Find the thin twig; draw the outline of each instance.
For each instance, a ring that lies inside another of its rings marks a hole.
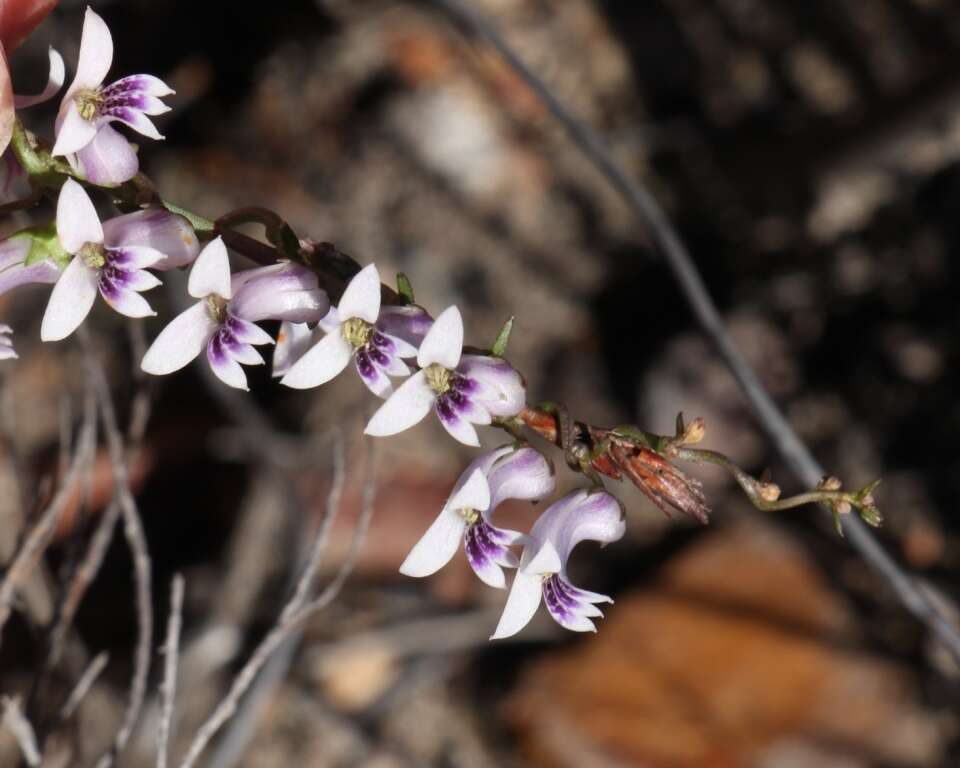
[[[2,707],[2,723],[13,735],[17,741],[24,759],[29,766],[33,767],[41,764],[41,756],[33,728],[22,711],[18,697],[4,697],[0,698],[0,707]]]
[[[160,688],[161,702],[161,711],[157,734],[157,768],[166,768],[168,763],[168,749],[173,717],[179,656],[179,642],[181,629],[184,594],[184,580],[181,574],[176,574],[171,582],[170,612],[167,625],[166,641],[163,650],[165,658],[163,681]]]
[[[119,429],[106,377],[85,328],[81,327],[79,331],[80,338],[87,351],[86,358],[89,372],[100,406],[101,417],[114,479],[115,493],[124,521],[124,532],[133,557],[138,633],[128,704],[123,719],[112,746],[97,762],[97,768],[108,768],[127,744],[142,708],[150,666],[153,628],[151,589],[151,569],[147,544],[139,514],[130,486],[123,436]]]
[[[497,51],[514,72],[525,82],[564,128],[575,145],[597,168],[626,201],[649,235],[655,249],[668,265],[698,322],[737,381],[754,410],[761,426],[793,473],[807,486],[816,485],[826,473],[780,411],[726,329],[722,317],[680,236],[654,198],[623,171],[599,137],[564,106],[551,90],[525,63],[490,23],[461,0],[427,0],[448,16],[467,37],[484,41]],[[930,599],[915,578],[904,570],[882,547],[861,519],[853,515],[844,515],[842,521],[844,534],[861,556],[889,585],[900,600],[913,615],[929,627],[960,662],[960,631]]]
[[[103,651],[96,656],[87,667],[68,696],[59,713],[59,722],[64,722],[72,716],[83,699],[87,694],[109,661],[109,656],[107,652]]]
[[[352,571],[373,515],[376,490],[374,463],[374,441],[368,441],[367,459],[364,467],[365,483],[362,496],[362,506],[348,554],[331,582],[316,599],[304,603],[295,611],[288,610],[291,602],[301,599],[297,591],[280,614],[287,618],[279,620],[262,640],[233,681],[228,692],[197,732],[179,768],[191,768],[219,730],[235,714],[239,702],[273,653],[298,626],[333,601]]]
[[[38,559],[49,544],[57,524],[75,489],[76,483],[82,470],[92,459],[94,446],[92,445],[93,421],[91,414],[87,413],[81,429],[77,450],[60,487],[50,503],[24,541],[0,584],[0,638],[2,638],[2,630],[9,617],[15,592],[22,581],[33,569]]]

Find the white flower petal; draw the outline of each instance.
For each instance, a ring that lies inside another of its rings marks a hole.
[[[231,273],[228,253],[222,239],[218,236],[207,244],[200,252],[193,264],[188,280],[188,293],[195,298],[203,298],[211,294],[217,295],[225,299],[230,299],[232,295],[231,286]]]
[[[66,267],[52,290],[41,325],[41,341],[56,341],[67,337],[80,325],[89,313],[96,298],[99,279],[99,273],[86,265],[81,258],[73,258]]]
[[[376,436],[387,436],[399,433],[421,421],[428,413],[434,401],[434,393],[427,383],[425,373],[420,370],[404,382],[376,412],[365,427],[365,434]]]
[[[534,616],[540,604],[542,593],[542,578],[538,575],[525,573],[519,570],[515,574],[512,586],[496,630],[490,639],[501,639],[514,635],[525,627]]]
[[[200,301],[175,317],[160,333],[145,354],[141,363],[141,369],[150,374],[163,375],[174,372],[186,366],[202,352],[217,325],[207,310],[206,302]]]
[[[208,361],[213,372],[219,379],[229,386],[237,389],[248,390],[247,379],[242,367],[238,362],[228,355],[226,355],[221,358],[213,358],[208,355]]]
[[[490,504],[490,493],[488,481],[483,471],[478,468],[473,470],[465,482],[457,488],[446,504],[447,508],[458,509],[487,510]]]
[[[422,369],[432,364],[438,364],[452,371],[459,363],[462,351],[464,329],[461,315],[459,309],[455,305],[449,307],[439,315],[425,336],[419,348],[417,358],[418,364]]]
[[[96,211],[91,200],[82,186],[72,179],[67,179],[61,188],[57,204],[56,221],[57,231],[61,244],[68,253],[76,253],[86,243],[103,243],[103,231]]]
[[[465,418],[455,414],[445,417],[440,415],[439,410],[437,416],[445,430],[455,439],[465,445],[476,447],[480,445],[476,430],[472,424]]]
[[[71,99],[56,130],[56,139],[51,154],[55,156],[62,156],[75,153],[87,146],[93,140],[97,133],[97,127],[94,123],[83,118],[79,112],[75,102]]]
[[[134,290],[124,288],[117,290],[104,286],[101,281],[100,292],[106,303],[117,312],[130,318],[142,318],[157,315],[149,304],[146,299]]]
[[[424,577],[433,574],[449,562],[459,548],[467,524],[463,516],[452,509],[445,507],[407,556],[399,569],[402,574],[414,577]]]
[[[304,389],[318,386],[329,381],[339,374],[348,364],[353,353],[353,347],[338,330],[326,335],[297,361],[281,380],[281,384],[297,389]]]
[[[372,324],[376,322],[380,311],[381,297],[381,285],[378,271],[374,264],[369,264],[353,277],[345,289],[337,308],[341,320],[353,318],[360,318]]]
[[[559,553],[551,541],[546,541],[535,551],[530,547],[524,553],[524,563],[520,568],[528,573],[540,575],[552,573],[559,573],[564,567]]]
[[[110,31],[103,19],[88,7],[85,14],[76,74],[68,92],[69,97],[79,89],[94,89],[102,84],[112,64],[113,52],[113,43]]]

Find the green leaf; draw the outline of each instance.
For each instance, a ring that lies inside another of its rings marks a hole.
[[[491,351],[494,356],[501,357],[505,355],[515,319],[512,315],[505,322],[501,328],[492,346]]]
[[[403,272],[397,274],[397,289],[399,294],[406,304],[411,304],[415,302],[413,287],[409,279]]]

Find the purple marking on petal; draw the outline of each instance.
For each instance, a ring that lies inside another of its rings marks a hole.
[[[390,357],[381,350],[371,345],[367,345],[365,352],[368,357],[381,368],[385,368],[389,366],[390,362]]]
[[[440,418],[448,423],[456,421],[459,419],[454,405],[451,401],[449,392],[437,397],[436,402],[436,409]]]
[[[487,534],[487,526],[482,523],[475,523],[466,530],[464,536],[465,551],[469,561],[474,570],[480,570],[494,559],[499,549],[498,545],[491,541]]]
[[[108,300],[117,300],[125,289],[123,285],[109,276],[104,272],[102,272],[99,279],[99,289],[104,298]]]
[[[460,374],[454,373],[451,378],[450,384],[453,391],[464,394],[473,394],[478,388],[477,382],[472,379]]]
[[[142,111],[146,109],[148,105],[148,98],[144,93],[130,92],[113,94],[103,100],[100,110],[100,115],[114,115],[120,117],[119,110],[130,108],[138,111]]]
[[[356,353],[356,366],[359,373],[366,379],[372,380],[377,377],[377,373],[366,349],[359,349]]]
[[[556,584],[557,576],[553,575],[543,583],[543,591],[544,601],[551,615],[561,624],[570,620],[573,615],[573,609],[561,599],[558,593],[558,589]]]
[[[395,350],[395,346],[392,341],[378,331],[374,331],[370,341],[370,347],[387,354],[392,354]]]
[[[224,330],[221,326],[211,337],[207,345],[207,354],[210,361],[215,364],[221,364],[225,363],[229,356],[224,344]]]

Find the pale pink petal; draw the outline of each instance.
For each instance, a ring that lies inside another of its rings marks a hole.
[[[455,414],[451,415],[443,416],[438,412],[438,417],[442,425],[451,436],[462,444],[474,447],[478,447],[480,444],[478,436],[474,427],[467,419]]]
[[[188,293],[195,298],[203,298],[209,295],[214,294],[226,299],[231,298],[231,274],[229,258],[226,247],[220,237],[216,237],[201,250],[191,269],[188,281]]]
[[[103,240],[103,231],[96,211],[91,200],[82,186],[72,179],[67,179],[62,186],[58,198],[56,217],[57,232],[61,244],[68,253],[77,253],[85,243],[101,244]]]
[[[63,85],[65,77],[65,65],[62,57],[56,50],[51,47],[48,52],[50,65],[47,84],[41,93],[29,96],[14,96],[14,102],[17,109],[23,109],[47,101],[52,98]]]
[[[542,578],[538,575],[525,573],[519,569],[516,574],[502,614],[497,627],[490,639],[502,639],[516,634],[526,626],[536,613],[542,597]]]
[[[141,363],[142,370],[152,375],[165,375],[183,368],[201,353],[217,326],[207,309],[206,302],[202,301],[196,303],[173,319],[160,333],[147,351]]]
[[[106,24],[101,17],[88,7],[85,14],[76,74],[66,97],[71,97],[77,90],[98,88],[103,82],[112,64],[113,52],[113,43],[111,34]]]
[[[230,351],[231,356],[239,363],[246,365],[263,365],[265,362],[259,352],[251,344],[239,343],[231,346]]]
[[[138,110],[134,109],[128,109],[124,111],[122,116],[116,114],[114,118],[142,135],[155,140],[163,140],[164,137],[160,134],[153,122],[144,114]]]
[[[417,358],[418,364],[422,369],[432,364],[437,364],[451,370],[457,367],[462,352],[463,338],[463,323],[459,309],[454,305],[441,312],[425,336],[419,348]]]
[[[464,482],[458,486],[446,503],[447,507],[454,509],[486,510],[490,503],[490,491],[487,479],[484,473],[480,468],[475,468]]]
[[[407,556],[399,569],[402,574],[413,577],[424,577],[433,574],[449,562],[459,548],[467,525],[464,517],[452,508],[445,507]]]
[[[92,140],[75,154],[68,157],[83,176],[93,183],[102,186],[114,186],[126,182],[135,176],[139,168],[137,155],[134,147],[117,131],[105,123],[98,128]]]
[[[249,389],[246,376],[241,365],[229,355],[219,356],[211,356],[209,352],[209,343],[208,346],[208,359],[211,369],[216,376],[227,385],[238,389],[245,390]]]
[[[380,310],[381,296],[381,287],[379,274],[375,265],[371,264],[364,268],[352,278],[345,289],[337,308],[341,319],[360,318],[372,324],[376,322]]]
[[[283,378],[281,384],[297,389],[304,389],[318,386],[334,378],[347,366],[353,353],[353,347],[338,330],[326,335],[297,361]]]
[[[152,289],[161,285],[162,281],[151,273],[144,270],[134,270],[132,271],[127,271],[124,277],[124,287],[137,292],[142,292]]]
[[[96,298],[99,279],[99,272],[87,266],[81,258],[74,258],[66,267],[52,290],[41,325],[41,341],[56,341],[67,337],[80,325],[89,313]]]
[[[394,353],[397,357],[404,358],[413,358],[417,356],[418,348],[400,338],[387,333],[381,332],[394,346]]]
[[[373,436],[387,436],[399,433],[418,423],[427,415],[434,401],[434,392],[427,383],[425,373],[419,371],[405,381],[375,413],[366,426],[364,432]]]
[[[124,288],[118,290],[110,289],[101,282],[100,287],[101,295],[110,307],[122,315],[133,318],[141,318],[157,315],[145,298],[135,291]]]
[[[98,130],[96,125],[91,121],[84,119],[80,114],[74,101],[70,100],[62,119],[58,123],[56,131],[56,140],[51,154],[55,156],[63,156],[77,152],[85,147],[94,139]]]

